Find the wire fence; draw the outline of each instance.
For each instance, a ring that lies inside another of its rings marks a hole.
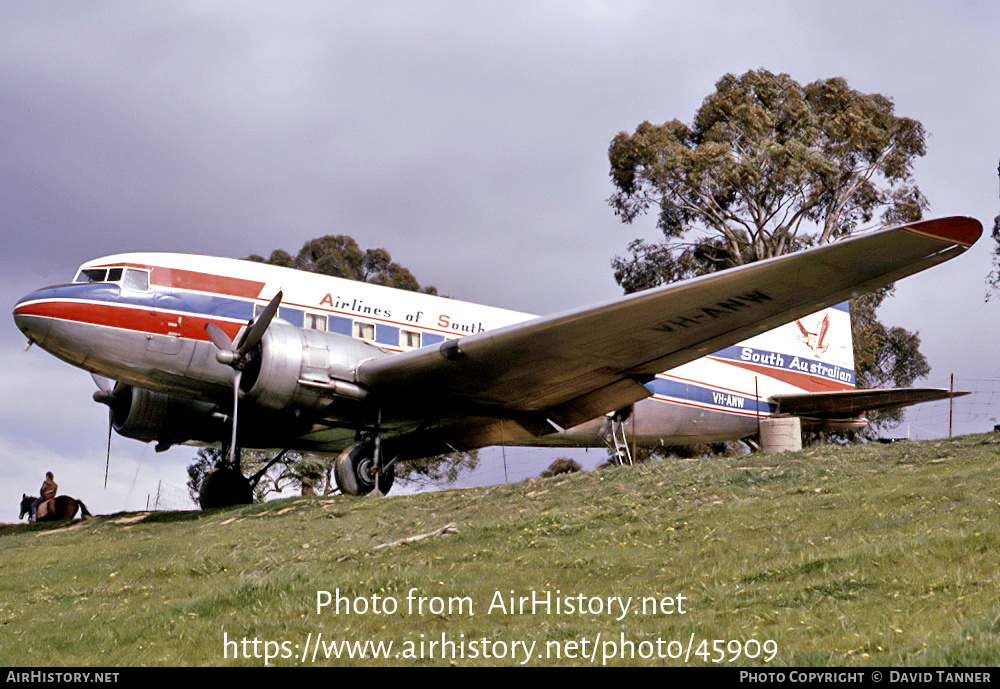
[[[198,505],[193,502],[186,486],[181,488],[159,480],[156,492],[147,494],[146,511],[174,511],[198,509]]]
[[[971,393],[951,399],[915,405],[907,409],[903,423],[884,435],[892,437],[905,437],[913,439],[937,439],[949,436],[949,428],[952,436],[993,431],[1000,417],[1000,380],[975,378],[955,378],[954,382],[954,390]]]

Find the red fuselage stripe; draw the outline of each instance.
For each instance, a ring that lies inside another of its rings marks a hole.
[[[134,267],[151,271],[150,285],[212,293],[258,300],[266,283],[245,279],[168,267],[127,263],[110,263],[106,265],[93,267]]]
[[[23,304],[16,309],[15,314],[51,318],[155,334],[176,336],[196,340],[209,340],[204,328],[207,323],[212,322],[222,329],[232,341],[244,324],[185,313],[168,312],[89,301],[57,301],[53,300]]]

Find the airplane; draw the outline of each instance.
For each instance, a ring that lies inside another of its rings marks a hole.
[[[496,445],[598,447],[627,445],[626,423],[634,445],[683,444],[743,439],[758,434],[762,420],[793,417],[812,430],[863,428],[866,411],[947,397],[948,390],[856,390],[847,300],[960,255],[980,237],[983,225],[970,217],[950,217],[889,228],[545,317],[243,260],[165,253],[126,253],[84,262],[71,283],[42,288],[19,300],[12,315],[27,339],[65,361],[92,373],[100,388],[93,398],[110,406],[111,425],[121,435],[166,448],[179,443],[227,446],[233,463],[236,448],[289,449],[334,455],[337,484],[344,494],[388,493],[397,462]]]

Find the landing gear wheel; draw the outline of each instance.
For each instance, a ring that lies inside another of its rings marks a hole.
[[[337,484],[342,493],[349,495],[364,495],[373,491],[375,487],[374,468],[374,444],[370,442],[363,442],[350,445],[335,459],[335,476]],[[379,488],[382,494],[388,494],[394,482],[394,467],[390,466],[387,470],[383,470],[379,477]]]
[[[249,482],[240,472],[230,468],[220,468],[210,473],[203,481],[199,494],[199,502],[202,509],[207,509],[217,507],[227,507],[240,504],[249,504],[253,502],[253,492]]]

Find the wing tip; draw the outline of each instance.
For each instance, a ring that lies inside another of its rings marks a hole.
[[[983,229],[982,224],[974,218],[962,216],[953,216],[942,218],[917,222],[903,227],[902,229],[908,232],[921,235],[967,247],[971,247],[981,236]]]

